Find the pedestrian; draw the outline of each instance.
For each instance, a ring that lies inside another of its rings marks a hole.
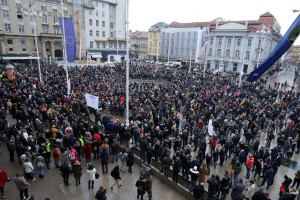
[[[118,182],[121,180],[120,173],[120,169],[118,165],[114,167],[111,172],[111,176],[114,178],[115,182],[110,188],[111,188],[112,191],[114,189],[112,188],[116,185],[119,187],[123,186]]]
[[[140,176],[140,177],[137,181],[135,185],[137,188],[137,197],[139,200],[140,195],[142,200],[145,193],[145,181],[143,176]]]
[[[250,179],[250,172],[252,167],[254,163],[254,158],[252,154],[250,154],[246,162],[246,178],[249,179]]]
[[[172,158],[171,158],[169,153],[167,153],[167,155],[163,158],[162,165],[163,172],[165,177],[168,177],[168,169],[169,171],[171,164],[172,166]]]
[[[199,185],[201,183],[207,182],[206,181],[205,179],[208,174],[208,170],[207,166],[205,162],[203,162],[200,167],[199,172],[199,176],[198,181]]]
[[[220,183],[221,199],[224,200],[226,199],[226,195],[228,194],[230,185],[230,178],[228,174],[230,173],[226,170],[225,171],[224,177],[221,179]]]
[[[270,163],[266,168],[263,181],[262,182],[260,186],[262,186],[266,183],[264,182],[267,182],[267,188],[265,189],[268,189],[270,185],[273,181],[274,175],[274,171]]]
[[[76,186],[79,185],[80,185],[81,181],[80,181],[82,174],[82,168],[81,163],[77,160],[72,167],[72,172],[76,182]]]
[[[290,187],[293,187],[297,184],[296,188],[298,189],[299,188],[300,180],[300,170],[298,170],[295,174],[295,175],[292,186]]]
[[[246,195],[245,193],[246,199],[246,200],[250,200],[253,195],[255,191],[255,186],[256,188],[255,182],[252,180],[250,180],[250,182],[246,189]]]
[[[243,185],[243,180],[240,178],[238,182],[235,186],[233,186],[231,194],[231,199],[234,200],[240,200],[242,199],[241,196],[245,188],[244,183]]]
[[[63,178],[64,184],[66,185],[70,185],[69,181],[69,177],[71,172],[71,169],[68,163],[69,162],[65,162],[61,165],[60,169],[61,173],[61,175]]]
[[[145,185],[145,191],[147,192],[149,199],[150,200],[152,199],[152,184],[153,180],[151,175],[149,176],[148,176],[144,179],[146,180]]]
[[[214,197],[216,194],[218,190],[219,186],[218,180],[217,182],[216,177],[213,173],[211,176],[212,177],[207,180],[208,186],[208,194],[209,198],[214,198]]]
[[[52,152],[55,165],[56,168],[60,168],[61,162],[61,152],[59,148],[58,149],[57,145],[54,144],[53,147]]]
[[[25,174],[25,178],[30,180],[33,181],[37,179],[33,177],[34,168],[32,164],[29,160],[29,158],[26,158],[24,164],[23,162],[23,167]]]
[[[113,139],[113,143],[111,145],[111,149],[110,147],[111,151],[111,162],[114,163],[115,161],[118,162],[119,146],[119,144],[118,144],[116,139]]]
[[[106,189],[102,186],[101,185],[95,196],[95,199],[100,200],[107,200],[106,193]]]
[[[103,174],[107,174],[108,172],[108,168],[109,156],[106,148],[104,148],[101,150],[100,157],[102,166],[102,170]]]
[[[45,174],[45,169],[44,169],[46,165],[46,161],[45,161],[44,157],[39,154],[37,154],[37,156],[34,161],[35,165],[35,167],[37,170],[37,172],[40,178],[43,178]]]
[[[4,188],[5,184],[10,181],[10,179],[7,174],[6,170],[2,169],[0,169],[0,191],[3,199],[4,197],[5,199]]]
[[[68,152],[68,157],[72,165],[78,160],[78,152],[72,147],[74,146],[70,146],[70,148]]]
[[[179,157],[176,157],[176,159],[173,165],[173,180],[177,185],[179,173],[181,169],[181,167],[182,165]]]
[[[128,172],[131,173],[132,173],[132,166],[134,165],[134,161],[135,159],[134,155],[130,149],[128,151],[127,161],[126,164],[127,162]]]
[[[120,168],[121,172],[125,172],[125,169],[127,157],[128,155],[125,149],[124,149],[120,152],[119,156],[120,162]]]
[[[87,164],[91,162],[92,152],[93,152],[92,147],[90,143],[91,142],[86,142],[85,146],[83,147],[83,151],[85,156],[86,162]]]
[[[23,176],[22,177],[20,172],[17,172],[15,178],[14,176],[13,182],[16,184],[18,191],[19,189],[20,195],[21,200],[24,200],[24,195],[26,199],[29,199],[28,190],[28,188],[27,187],[31,185],[27,182],[26,181],[24,177]]]
[[[95,167],[90,163],[88,166],[87,172],[88,182],[88,189],[93,189],[94,187],[94,182],[96,177],[95,177],[97,172]]]
[[[202,199],[203,194],[205,193],[204,184],[205,183],[200,183],[200,184],[195,186],[193,189],[193,194],[194,200],[198,200]]]
[[[14,155],[15,147],[15,143],[11,138],[7,143],[7,147],[9,154],[11,163],[12,162],[14,161]]]

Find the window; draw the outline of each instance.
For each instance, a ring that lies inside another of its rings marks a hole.
[[[58,27],[54,27],[54,32],[55,34],[59,34],[59,30]]]
[[[252,39],[248,39],[248,43],[247,46],[250,47],[251,47]]]
[[[23,19],[23,15],[21,11],[18,11],[17,14],[17,18],[19,19]]]
[[[259,39],[258,46],[259,48],[261,45],[261,39]]]
[[[20,33],[24,33],[26,31],[24,29],[24,25],[19,25],[19,31]]]
[[[41,5],[41,9],[42,11],[46,11],[47,9],[46,10],[46,5]]]
[[[53,20],[54,24],[58,23],[58,17],[57,16],[53,16]]]
[[[49,29],[49,26],[43,26],[43,33],[48,33]]]
[[[227,45],[230,46],[231,45],[231,41],[230,37],[227,41]]]
[[[102,37],[105,37],[105,31],[102,31]]]
[[[32,34],[36,33],[35,32],[35,30],[32,26],[31,31],[32,29]]]
[[[89,11],[89,15],[92,15],[92,11],[90,9]]]
[[[93,6],[92,1],[88,1],[88,5],[92,6],[92,4]]]
[[[240,53],[238,49],[235,53],[235,58],[239,58],[239,55]]]
[[[105,17],[105,13],[106,12],[102,11],[102,17]]]
[[[114,49],[117,49],[117,43],[114,43]]]
[[[237,70],[237,65],[239,64],[235,63],[234,62],[233,71],[236,72]]]
[[[57,9],[55,8],[53,8],[53,13],[57,13]]]
[[[100,48],[100,43],[98,42],[96,42],[96,48],[100,49],[98,48]]]
[[[96,31],[96,36],[99,37],[99,31]]]
[[[105,27],[105,21],[102,21],[102,27]]]
[[[218,45],[221,45],[222,43],[222,38],[219,38],[218,41]]]
[[[237,42],[237,46],[240,46],[241,44],[241,39],[238,39]]]
[[[104,3],[102,3],[102,8],[104,8]]]
[[[8,0],[1,0],[1,4],[6,5],[8,4]]]
[[[114,33],[112,32],[110,32],[110,37],[114,37]]]
[[[7,42],[8,45],[12,45],[13,44],[13,40],[12,39],[8,39]]]
[[[209,49],[209,53],[208,56],[212,56],[212,49]]]
[[[122,49],[122,43],[119,43],[119,49]]]
[[[102,48],[105,49],[106,47],[106,43],[104,41],[102,44]]]
[[[89,19],[89,25],[92,26],[92,19]]]
[[[93,42],[91,40],[90,44],[90,48],[93,48]]]
[[[33,40],[33,45],[36,45],[35,40]]]
[[[29,4],[29,8],[33,7],[34,3],[35,2],[30,2]]]
[[[221,57],[221,49],[218,49],[217,52],[217,56],[220,57]]]
[[[114,28],[113,22],[110,23],[110,28]]]
[[[11,32],[11,24],[4,24],[5,31],[7,32]]]
[[[16,2],[16,7],[21,7],[22,6],[20,2]]]
[[[229,48],[226,52],[226,57],[229,58],[230,56],[230,52]]]
[[[249,59],[250,57],[250,51],[246,51],[246,57],[244,58]]]
[[[93,30],[90,30],[90,36],[93,36]]]
[[[96,25],[98,28],[99,24],[99,20],[96,20]]]
[[[98,10],[96,10],[96,16],[100,15],[99,14]],[[98,3],[98,2],[97,1],[97,3]]]
[[[68,14],[68,10],[63,10],[64,15],[67,15]]]
[[[9,11],[10,10],[3,10],[3,18],[10,18]]]
[[[47,22],[48,20],[47,16],[48,17],[46,14],[43,14],[42,19],[43,22]]]
[[[213,39],[210,39],[210,45],[213,45]]]
[[[24,39],[20,39],[20,41],[21,45],[25,45],[26,44],[26,40]]]
[[[112,47],[112,43],[110,41],[109,46],[110,50]]]

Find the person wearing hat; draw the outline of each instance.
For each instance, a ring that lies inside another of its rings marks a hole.
[[[30,185],[21,174],[20,172],[17,172],[15,178],[14,176],[13,182],[16,184],[18,191],[19,189],[20,195],[21,200],[25,199],[24,198],[24,194],[26,199],[29,199],[28,190],[28,188],[26,187],[30,186]]]
[[[194,187],[196,186],[198,180],[199,172],[196,165],[195,167],[194,165],[194,167],[190,169],[190,172],[191,178],[189,191],[192,192]]]
[[[79,185],[80,185],[80,179],[82,175],[82,168],[81,163],[77,160],[72,167],[72,172],[76,182],[76,186]]]
[[[94,187],[94,182],[96,178],[96,174],[97,172],[95,167],[90,163],[89,163],[87,171],[88,183],[88,189],[91,189],[89,188],[93,189]]]

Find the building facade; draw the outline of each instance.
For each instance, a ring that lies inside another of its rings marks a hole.
[[[81,26],[82,38],[82,56],[87,58],[88,60],[95,59],[110,62],[120,62],[125,59],[126,51],[126,26],[125,18],[126,20],[125,0],[83,0],[83,18],[82,16],[83,25]]]
[[[163,22],[160,22],[150,27],[148,31],[148,38],[147,53],[147,57],[149,60],[158,61],[160,56],[160,31],[168,26],[167,24]]]
[[[130,42],[131,46],[130,46],[132,53],[133,51],[134,57],[135,58],[139,59],[143,59],[143,60],[147,58],[147,52],[148,36],[148,32],[140,31],[130,32]]]
[[[188,61],[195,62],[199,62],[200,58],[200,50],[203,43],[206,32],[207,32],[205,27],[194,27],[192,28],[184,27],[182,28],[170,28],[162,29],[160,35],[160,59],[164,61],[177,61],[190,62]]]
[[[238,72],[249,73],[259,66],[277,45],[281,38],[280,29],[281,27],[273,15],[268,12],[260,16],[258,20],[240,21],[221,21],[210,25],[209,40],[206,49],[206,59],[205,61],[207,69],[214,69],[227,72]]]
[[[37,56],[37,52],[34,33],[36,32],[39,55],[42,60],[47,62],[58,59],[63,58],[62,37],[58,19],[63,11],[65,17],[73,17],[73,5],[71,0],[64,0],[64,8],[61,7],[61,1],[55,0],[0,0],[1,7],[0,12],[1,12],[0,23],[0,54],[5,55],[24,55]]]

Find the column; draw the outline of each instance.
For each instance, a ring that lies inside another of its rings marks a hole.
[[[42,58],[43,60],[47,60],[46,48],[45,43],[44,41],[40,42],[42,43]]]
[[[0,50],[1,54],[5,54],[6,52],[5,53],[5,48],[3,40],[0,40],[0,48],[1,52]]]
[[[49,43],[51,44],[51,58],[54,62],[55,60],[55,55],[54,42]]]

